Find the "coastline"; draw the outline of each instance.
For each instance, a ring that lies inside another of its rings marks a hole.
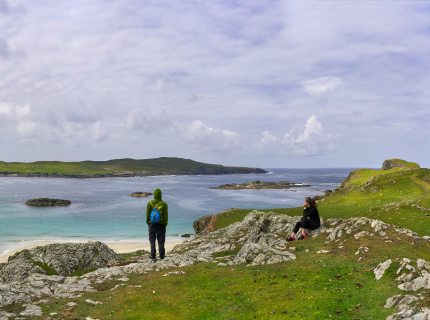
[[[146,250],[150,251],[150,245],[148,240],[144,241],[101,241],[118,254],[127,253],[139,250]],[[8,261],[8,258],[16,253],[25,249],[29,249],[50,244],[59,243],[65,243],[69,242],[78,243],[86,243],[83,241],[35,241],[35,242],[19,248],[4,251],[0,255],[0,263],[4,263]],[[193,237],[188,238],[184,238],[184,240],[177,240],[175,236],[173,239],[166,239],[165,246],[166,253],[173,249],[176,245],[193,238]],[[158,253],[158,244],[156,244],[157,248]],[[88,240],[91,241],[98,241],[96,240]]]

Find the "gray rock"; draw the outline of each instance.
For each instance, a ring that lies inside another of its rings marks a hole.
[[[89,242],[87,243],[74,243],[52,244],[44,246],[40,246],[29,250],[23,250],[10,257],[9,260],[0,271],[0,279],[5,282],[21,281],[35,273],[41,274],[54,273],[65,276],[70,274],[79,269],[98,268],[102,267],[108,262],[122,259],[114,251],[101,242]]]
[[[384,308],[390,308],[398,302],[403,296],[401,295],[398,295],[391,297],[387,299],[386,304],[385,303]]]
[[[407,291],[416,291],[423,288],[426,289],[430,289],[430,274],[423,270],[422,272],[422,276],[418,277],[413,280],[412,281],[403,283],[398,286],[399,289]]]
[[[373,271],[375,275],[376,280],[377,280],[381,279],[385,271],[390,265],[392,261],[391,262],[391,258],[383,263],[380,263]]]
[[[41,307],[36,305],[28,304],[23,306],[26,306],[26,309],[22,312],[20,314],[20,315],[25,316],[41,316],[43,313]]]
[[[95,306],[95,305],[102,304],[102,302],[98,301],[94,301],[90,299],[87,299],[86,301],[87,303]]]

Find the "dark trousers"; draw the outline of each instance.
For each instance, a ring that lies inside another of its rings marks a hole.
[[[152,223],[148,225],[149,234],[149,238],[151,249],[151,259],[155,259],[156,257],[156,247],[155,243],[156,239],[158,241],[159,253],[160,259],[163,259],[165,256],[165,250],[164,246],[165,240],[166,227],[164,225],[160,224],[152,224]]]
[[[316,222],[307,218],[303,217],[302,217],[300,222],[297,222],[293,230],[294,234],[298,232],[300,228],[314,230],[320,227],[320,222]]]

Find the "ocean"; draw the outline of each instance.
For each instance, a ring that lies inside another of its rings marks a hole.
[[[42,241],[63,241],[84,242],[88,241],[117,242],[147,242],[148,236],[147,226],[145,221],[146,203],[154,197],[136,198],[129,196],[133,191],[152,192],[157,187],[162,190],[164,201],[168,203],[169,211],[169,221],[165,241],[174,241],[183,239],[178,236],[184,233],[194,234],[193,221],[205,215],[214,214],[230,208],[253,209],[287,208],[301,206],[305,197],[323,194],[326,189],[334,190],[353,168],[340,168],[338,169],[267,169],[268,174],[202,176],[166,176],[123,178],[76,179],[56,178],[38,178],[0,177],[0,256],[12,250]],[[313,185],[309,187],[294,188],[287,190],[219,190],[209,189],[223,184],[250,182],[255,180],[270,181],[288,181]],[[44,197],[70,200],[72,204],[66,207],[40,207],[26,206],[25,201],[37,197]]]

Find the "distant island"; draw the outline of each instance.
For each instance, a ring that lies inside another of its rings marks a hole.
[[[186,159],[171,157],[162,157],[160,158],[136,160],[127,158],[104,161],[90,161],[72,162],[50,161],[41,161],[29,163],[19,162],[6,162],[0,161],[0,177],[42,177],[65,178],[93,178],[116,177],[154,176],[165,175],[214,175],[237,174],[244,174],[267,173],[267,171],[258,168],[236,167],[228,167],[220,165],[208,164]]]
[[[231,189],[235,190],[242,189],[288,189],[292,187],[310,187],[311,185],[286,181],[274,182],[266,182],[258,180],[251,182],[247,182],[240,184],[233,183],[229,184],[220,185],[219,187],[214,187],[209,189]]]

